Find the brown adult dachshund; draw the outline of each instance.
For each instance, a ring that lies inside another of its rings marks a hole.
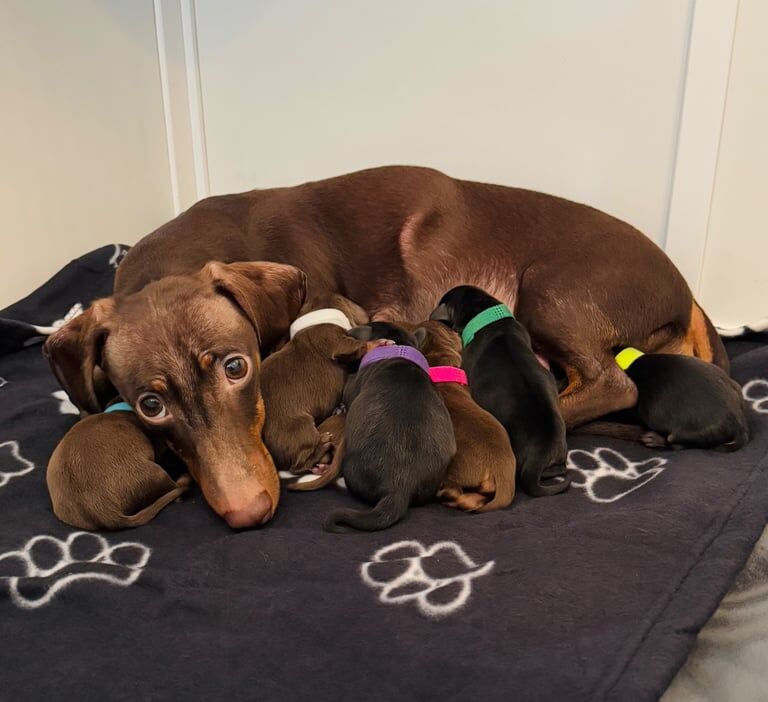
[[[149,393],[153,398],[140,417],[146,426],[163,432],[180,453],[217,513],[230,513],[235,524],[267,521],[277,505],[278,478],[260,436],[263,414],[258,385],[258,352],[266,352],[283,336],[302,303],[302,275],[293,267],[228,262],[271,261],[296,266],[306,273],[310,294],[336,291],[359,303],[375,320],[424,320],[443,292],[461,283],[479,286],[509,306],[530,332],[535,351],[565,370],[570,382],[561,395],[561,410],[569,427],[635,404],[636,388],[613,361],[612,348],[621,346],[692,355],[728,367],[723,345],[674,265],[658,247],[631,226],[590,207],[532,191],[457,180],[430,169],[386,166],[301,185],[205,199],[143,239],[127,253],[116,273],[115,297],[100,301],[55,334],[46,344],[55,372],[75,403],[85,412],[98,411],[115,388],[132,403]],[[231,379],[223,369],[230,347],[247,360],[245,371],[234,363]],[[248,391],[230,390],[231,381]]]

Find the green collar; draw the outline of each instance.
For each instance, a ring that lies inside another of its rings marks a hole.
[[[506,305],[502,304],[498,304],[484,310],[471,319],[465,327],[462,333],[462,342],[465,347],[471,343],[478,331],[491,324],[502,319],[509,318],[514,319],[514,316]]]
[[[640,357],[644,355],[643,352],[631,347],[627,347],[617,354],[616,353],[615,359],[618,365],[625,371]]]

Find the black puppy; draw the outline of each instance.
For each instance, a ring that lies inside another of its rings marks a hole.
[[[461,334],[463,343],[462,366],[467,374],[470,392],[477,403],[492,414],[506,429],[517,460],[519,481],[522,488],[531,496],[543,496],[561,493],[569,487],[570,479],[565,476],[566,444],[566,428],[559,410],[558,393],[553,375],[541,365],[532,350],[530,337],[525,327],[514,318],[506,306],[479,288],[460,285],[445,294],[429,319],[442,321]],[[542,485],[542,477],[549,477],[564,476]]]
[[[421,504],[436,496],[456,448],[451,419],[440,396],[430,380],[427,362],[417,349],[425,335],[421,329],[412,334],[393,324],[377,322],[351,329],[349,334],[360,340],[389,339],[395,341],[395,346],[382,346],[366,354],[357,373],[348,380],[342,399],[347,408],[341,471],[349,491],[356,497],[374,506],[372,510],[336,509],[325,519],[324,528],[328,531],[343,531],[342,525],[369,531],[387,528],[404,517],[410,504]]]
[[[719,367],[693,357],[671,354],[645,354],[633,348],[625,348],[615,358],[638,388],[638,402],[634,409],[609,418],[621,421],[597,421],[579,428],[578,433],[597,434],[638,441],[652,447],[691,448],[703,448],[730,451],[739,449],[747,443],[749,434],[744,402],[740,385]],[[650,429],[627,423],[638,421]]]

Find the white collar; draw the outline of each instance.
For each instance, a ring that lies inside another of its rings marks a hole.
[[[351,330],[352,326],[346,315],[340,310],[333,308],[321,308],[307,313],[297,318],[290,326],[290,338],[293,339],[297,333],[310,327],[322,324],[332,324],[340,327],[347,331]]]

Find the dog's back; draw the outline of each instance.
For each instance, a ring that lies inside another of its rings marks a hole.
[[[646,426],[665,437],[669,445],[736,450],[748,441],[748,428],[741,387],[719,367],[692,357],[670,354],[646,354],[636,359],[626,371],[638,388],[637,416]]]
[[[467,374],[472,395],[479,405],[496,417],[506,429],[516,457],[521,486],[530,494],[536,496],[555,494],[567,489],[569,482],[565,479],[549,485],[541,485],[541,478],[565,474],[566,451],[565,425],[559,410],[557,390],[554,378],[538,361],[530,346],[529,338],[521,324],[508,317],[483,330],[463,352],[463,366]]]
[[[374,506],[373,510],[365,511],[343,509],[332,512],[326,520],[325,529],[338,532],[342,523],[360,530],[377,530],[386,528],[403,518],[410,504],[420,504],[434,498],[440,487],[447,466],[456,450],[451,420],[442,400],[424,371],[408,360],[393,359],[378,362],[361,370],[350,382],[345,390],[344,401],[348,408],[345,433],[345,449],[342,471],[347,487],[358,498]]]

